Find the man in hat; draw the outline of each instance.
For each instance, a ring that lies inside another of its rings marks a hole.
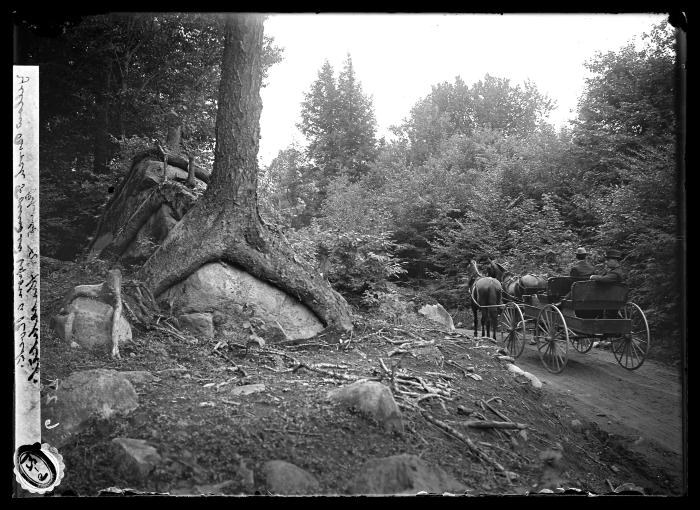
[[[588,262],[587,257],[587,252],[584,247],[579,247],[576,251],[576,263],[571,267],[570,274],[571,277],[588,278],[595,273],[595,268]]]
[[[605,255],[605,269],[602,275],[597,275],[595,274],[590,276],[591,280],[602,282],[611,282],[622,283],[624,280],[624,275],[620,266],[620,262],[622,255],[620,251],[615,249],[609,249]]]

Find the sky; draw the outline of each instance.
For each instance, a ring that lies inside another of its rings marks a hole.
[[[575,117],[577,101],[583,92],[587,73],[583,63],[599,52],[615,51],[630,41],[641,42],[640,36],[668,16],[660,14],[301,14],[271,14],[265,22],[265,34],[274,37],[276,45],[284,48],[283,61],[270,69],[266,86],[260,91],[263,103],[259,163],[266,167],[278,153],[293,143],[303,146],[306,141],[296,127],[300,119],[301,102],[315,80],[326,58],[337,73],[341,70],[349,52],[358,79],[365,94],[372,96],[377,124],[377,136],[390,139],[389,127],[401,123],[416,102],[431,92],[431,86],[461,76],[468,86],[480,80],[487,74],[510,80],[512,85],[522,84],[527,78],[558,104],[548,120],[559,128]]]

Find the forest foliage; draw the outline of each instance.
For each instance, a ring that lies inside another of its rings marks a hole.
[[[655,332],[681,332],[680,191],[677,151],[679,136],[675,34],[672,27],[663,22],[649,31],[640,49],[631,43],[615,51],[592,55],[587,64],[589,75],[579,101],[577,118],[567,127],[556,130],[547,119],[555,104],[531,82],[520,84],[490,74],[469,85],[461,78],[435,84],[426,96],[419,98],[389,139],[378,139],[372,98],[363,91],[349,54],[339,73],[327,62],[322,64],[301,105],[298,126],[307,144],[287,146],[258,176],[260,208],[265,220],[279,224],[300,255],[326,276],[335,288],[356,304],[372,305],[391,298],[391,282],[429,279],[448,309],[465,308],[464,295],[457,290],[469,259],[490,256],[516,273],[567,274],[577,246],[586,246],[595,265],[602,266],[602,255],[609,246],[622,250],[633,300],[644,308]],[[41,66],[41,248],[44,255],[67,259],[79,256],[108,197],[128,169],[132,155],[166,136],[166,117],[173,111],[183,119],[183,134],[204,167],[212,162],[222,43],[221,19],[215,15],[185,13],[128,15],[112,14],[57,21],[48,37],[25,23],[21,63]],[[283,59],[283,49],[265,38],[263,71]]]

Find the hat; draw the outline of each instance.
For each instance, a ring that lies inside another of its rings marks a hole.
[[[578,247],[576,251],[576,255],[586,255],[587,253],[586,249],[582,247]]]
[[[605,254],[605,258],[614,259],[618,259],[618,260],[622,258],[622,255],[620,251],[615,249],[609,249]]]

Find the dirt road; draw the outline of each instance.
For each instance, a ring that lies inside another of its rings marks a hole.
[[[515,362],[520,368],[537,376],[543,383],[543,388],[560,396],[563,401],[579,414],[591,421],[596,422],[605,432],[628,439],[626,447],[646,457],[651,464],[662,469],[675,478],[681,476],[683,453],[683,413],[681,372],[647,359],[641,367],[634,371],[625,370],[618,364],[610,351],[595,348],[585,354],[579,353],[570,347],[568,363],[564,371],[558,375],[548,372],[541,363],[536,348],[532,345],[526,345],[524,352]]]

